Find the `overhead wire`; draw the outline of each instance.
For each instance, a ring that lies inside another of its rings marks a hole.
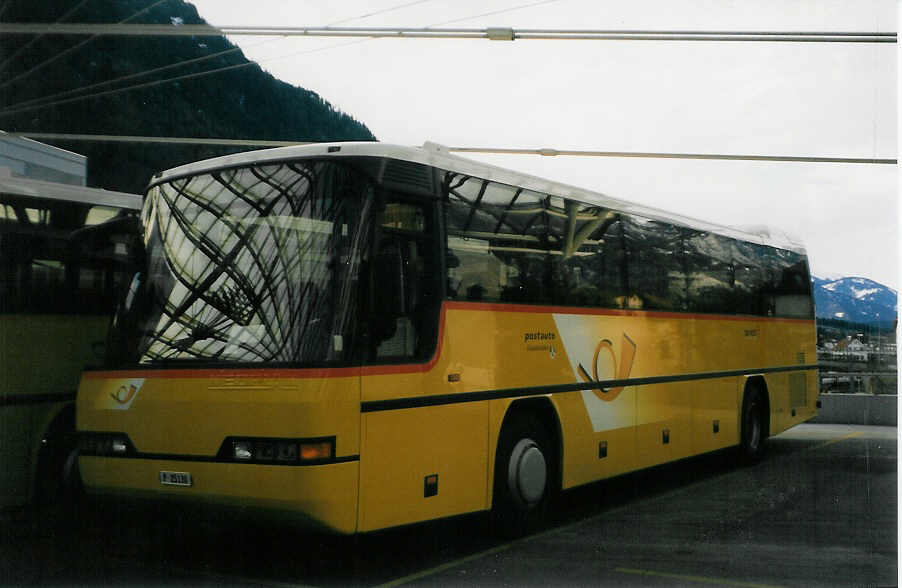
[[[847,32],[829,33],[800,33],[749,32],[745,33],[705,31],[674,31],[670,32],[652,31],[575,31],[547,30],[515,31],[511,29],[484,29],[478,34],[494,40],[512,40],[516,38],[552,38],[561,39],[562,34],[570,35],[567,39],[584,38],[600,38],[601,34],[613,35],[620,40],[633,40],[655,36],[670,35],[669,39],[688,40],[699,40],[703,38],[722,38],[726,36],[747,39],[749,35],[771,39],[790,35],[794,37],[812,36],[816,39],[832,38],[846,40],[857,39],[870,33],[851,33]],[[429,34],[424,38],[432,38],[436,35],[453,34],[472,35],[473,29],[451,29],[441,30],[434,27],[556,2],[560,0],[541,0],[499,10],[442,22],[418,29],[365,29],[335,28],[334,25],[382,14],[424,3],[431,0],[415,0],[381,10],[334,22],[324,28],[314,29],[290,28],[296,31],[325,31],[329,34],[346,35],[357,35],[367,31],[374,35],[384,35],[388,31],[409,31],[407,38],[414,34]],[[65,104],[75,99],[46,102],[52,98],[66,96],[109,85],[116,82],[141,77],[187,64],[201,62],[215,57],[211,55],[189,60],[105,82],[7,106],[0,114],[11,114],[33,109],[32,105],[39,103],[49,106]],[[134,89],[146,88],[155,85],[219,73],[253,65],[249,62],[171,78],[128,87]],[[304,51],[258,61],[263,63],[363,42],[362,40]],[[218,28],[207,25],[179,25],[179,35],[188,27],[214,31],[216,35],[226,34],[229,27]],[[173,28],[168,25],[127,25],[131,27],[153,27],[171,33]],[[112,90],[83,96],[84,99],[114,94],[119,90]],[[895,33],[874,33],[881,39],[895,41]],[[251,31],[255,34],[262,30],[269,30],[273,27],[244,27],[245,32]],[[102,24],[107,32],[110,26]],[[228,49],[223,54],[232,52]],[[152,5],[143,11],[151,9]],[[6,82],[12,83],[15,79]]]
[[[517,149],[470,147],[451,147],[448,151],[465,152],[542,155],[546,156],[563,155],[609,157],[705,159],[764,161],[783,161],[821,163],[860,163],[897,164],[896,159],[870,158],[775,156],[748,155],[596,151],[584,151],[545,149]],[[763,31],[751,32],[696,31],[673,31],[665,33],[674,37],[691,36],[716,36],[731,35],[764,37],[813,35],[818,38],[845,39],[860,43],[863,36],[874,36],[869,42],[896,42],[896,33],[825,32],[811,33],[798,32],[781,33]],[[109,136],[71,135],[55,134],[56,139],[68,137],[72,140],[97,140],[153,142],[192,142],[197,143],[260,146],[296,145],[296,142],[185,138],[137,137],[113,138]],[[255,61],[204,71],[80,97],[20,109],[0,111],[0,115],[49,106],[182,80],[194,78],[257,64]],[[422,29],[404,29],[414,31],[438,30],[430,28],[443,25],[559,1],[555,0],[542,0],[498,11],[447,21]],[[368,41],[375,37],[314,49],[260,61],[265,62]],[[338,24],[422,3],[430,0],[418,0],[384,10],[332,23]],[[635,37],[662,33],[649,31],[617,31],[618,39],[631,39]],[[561,33],[557,30],[532,30],[528,32],[537,36],[527,38],[541,38],[537,35]],[[596,35],[603,31],[568,31],[575,35]],[[344,29],[349,31],[366,30],[384,31],[388,29]],[[522,38],[523,31],[518,31],[510,38]],[[27,135],[38,139],[40,133]],[[168,69],[180,64],[174,64],[160,69]],[[329,30],[342,30],[329,25]],[[44,138],[55,138],[47,134],[43,134]],[[488,35],[492,29],[483,29]],[[500,30],[513,32],[513,28]]]
[[[6,116],[48,107],[61,105],[87,99],[113,95],[134,90],[148,88],[172,82],[192,79],[214,74],[238,69],[254,65],[258,65],[254,62],[244,62],[207,71],[185,74],[160,80],[94,93],[84,96],[79,96],[55,101],[17,108],[10,108],[0,111],[0,117]]]
[[[101,31],[93,34],[88,38],[65,50],[58,53],[37,65],[22,73],[0,84],[0,89],[4,88],[26,77],[84,46],[103,34]],[[146,7],[138,11],[129,17],[116,24],[121,25],[149,11],[167,0],[156,0]],[[52,26],[67,26],[63,24],[51,25]],[[6,23],[0,23],[0,27],[6,26]],[[141,26],[139,25],[129,25],[132,26]]]
[[[9,109],[17,109],[35,104],[42,106],[63,103],[61,102],[49,102],[56,98],[60,98],[88,91],[118,83],[143,77],[184,66],[199,63],[241,51],[241,47],[232,47],[232,48],[198,57],[159,67],[80,87],[24,101],[10,105],[0,111],[2,113]],[[257,47],[267,43],[282,40],[280,39],[270,39],[251,47]],[[84,96],[87,98],[92,96]]]
[[[496,16],[496,15],[531,7],[559,2],[561,0],[541,0],[539,1],[520,5],[513,7],[480,14],[462,18],[450,20],[430,25],[430,27],[438,27],[459,22],[462,22],[488,16]]]
[[[130,25],[0,23],[0,33],[17,34],[41,32],[47,34],[79,34],[125,36],[208,36],[356,37],[406,39],[465,39],[514,40],[676,41],[789,42],[848,43],[896,43],[896,33],[845,31],[734,31],[573,29],[517,29],[506,27],[473,28],[399,27],[304,27],[260,26],[162,25],[158,24]],[[493,31],[508,31],[504,38],[493,35]]]
[[[543,4],[558,2],[561,0],[540,0],[542,1],[522,4],[489,13],[478,14],[443,22],[430,24],[427,28],[436,27],[456,22],[460,22],[477,18],[488,15],[495,15],[519,10]],[[374,40],[371,37],[348,42],[338,43],[314,50],[307,50],[276,57],[263,60],[260,62],[268,62],[311,53],[327,49],[338,48],[368,42]]]
[[[746,154],[678,153],[553,149],[549,148],[529,149],[485,147],[448,146],[441,149],[448,152],[516,155],[563,156],[627,158],[710,160],[737,161],[811,163],[870,164],[897,165],[897,159],[881,158],[806,156],[781,156]],[[127,143],[192,144],[261,147],[279,147],[311,144],[306,142],[271,140],[255,140],[145,136],[72,134],[48,133],[8,133],[8,135],[33,139],[52,140]]]
[[[0,111],[0,115],[17,113],[35,109],[41,106],[52,106],[64,104],[75,101],[76,99],[52,101],[52,99],[65,97],[129,80],[144,77],[186,65],[198,63],[243,50],[237,46],[230,49],[200,57],[186,60],[164,66],[77,88],[8,105]],[[417,0],[333,22],[330,26],[383,14],[423,3],[429,2],[434,0]],[[238,69],[234,65],[211,70],[203,75]],[[180,76],[159,81],[165,83],[201,76],[188,74],[188,77]],[[81,97],[86,99],[114,94],[115,90]],[[137,89],[151,87],[157,83],[134,85],[128,89]],[[265,41],[250,48],[283,40],[285,38],[277,38]],[[68,17],[76,9],[72,9],[57,21],[58,22]],[[243,67],[251,66],[255,62],[248,62],[239,66]],[[88,0],[82,0],[77,9]],[[25,108],[33,105],[39,105],[32,108]]]
[[[79,100],[95,98],[117,94],[129,90],[149,88],[167,83],[192,79],[243,68],[268,62],[360,43],[369,41],[369,39],[362,39],[289,54],[256,62],[248,61],[244,63],[231,65],[204,71],[191,73],[146,83],[65,99],[47,102],[51,98],[77,93],[73,90],[48,97],[17,103],[0,110],[0,117],[35,110],[40,108],[68,104]],[[432,0],[416,0],[384,9],[373,13],[368,13],[332,23],[329,26],[390,12],[418,4],[427,2]],[[536,2],[510,7],[501,11],[495,11],[493,15],[513,11],[560,0],[544,0],[540,2]],[[485,15],[476,15],[455,20],[454,22],[476,18]],[[114,82],[110,81],[94,85],[101,87]],[[170,67],[168,65],[158,69],[156,73]],[[139,74],[132,74],[133,78],[140,77]],[[121,81],[130,76],[125,76],[117,81]],[[173,68],[180,64],[173,64]],[[40,103],[36,104],[39,99]]]
[[[6,58],[0,63],[0,71],[6,68],[9,63],[10,63],[45,35],[42,34],[38,34]],[[62,22],[69,18],[72,14],[76,13],[89,0],[81,0],[72,8],[56,20],[57,23]]]
[[[25,105],[21,104],[0,110],[0,116],[9,115],[45,107],[65,104],[79,100],[100,97],[134,89],[141,89],[172,82],[201,77],[287,58],[326,50],[368,41],[371,37],[369,38],[289,54],[277,57],[260,60],[256,62],[247,62],[200,72],[173,77],[165,79],[87,95],[35,105]],[[781,35],[789,34],[797,37],[801,35],[813,35],[817,38],[848,39],[856,38],[860,35],[874,35],[883,42],[896,42],[896,33],[852,33],[848,32],[816,33],[798,33],[779,33]],[[488,39],[493,35],[500,40],[510,40],[514,38],[522,38],[523,32],[518,32],[511,29],[481,29]],[[619,36],[615,39],[607,40],[634,40],[638,37],[645,39],[645,33],[638,31],[625,31],[626,36]],[[765,36],[773,40],[778,33],[758,32],[756,33],[734,33],[738,35],[748,35]],[[557,0],[546,0],[542,2],[532,3],[507,9],[509,11],[551,2]],[[725,32],[710,32],[697,32],[693,34],[712,36],[723,36]],[[428,28],[408,29],[412,31],[442,31],[442,29],[432,29]],[[675,31],[673,35],[679,35],[679,41],[686,35],[687,31]],[[476,29],[444,29],[470,31]],[[0,89],[15,80],[0,85]],[[536,35],[546,34],[537,30]],[[0,22],[0,31],[4,25]],[[674,39],[656,39],[659,40],[675,40]],[[483,15],[478,15],[470,18],[476,18]],[[445,38],[443,37],[426,37],[430,38]],[[590,32],[582,31],[583,35]],[[398,30],[396,29],[381,29],[384,30]],[[335,31],[342,29],[329,29]]]
[[[333,22],[327,26],[333,26],[344,23],[384,14],[416,5],[434,1],[432,0],[414,0],[414,1],[395,6],[369,13]]]

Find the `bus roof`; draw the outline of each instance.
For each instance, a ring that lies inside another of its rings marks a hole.
[[[309,144],[251,151],[209,159],[177,167],[154,175],[150,185],[182,177],[250,164],[272,163],[301,158],[382,157],[432,166],[448,171],[459,173],[598,206],[659,221],[672,223],[745,241],[778,247],[804,254],[806,250],[801,242],[778,230],[770,227],[740,228],[722,225],[619,199],[600,193],[454,155],[443,146],[428,142],[421,147],[409,147],[376,142],[333,142]]]

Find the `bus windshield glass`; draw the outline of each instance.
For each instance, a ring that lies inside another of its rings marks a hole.
[[[368,177],[341,163],[308,160],[229,169],[176,179],[151,187],[142,212],[146,253],[145,270],[135,275],[114,320],[111,334],[112,364],[147,364],[186,360],[204,362],[278,362],[311,364],[343,362],[352,348],[350,339],[356,330],[359,265],[370,228],[373,188]]]

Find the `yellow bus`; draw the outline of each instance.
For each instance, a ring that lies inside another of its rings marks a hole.
[[[791,240],[707,223],[454,156],[433,143],[413,149],[376,143],[334,143],[273,149],[212,159],[159,173],[150,184],[142,212],[147,264],[136,276],[114,322],[107,368],[83,373],[77,403],[81,474],[89,492],[202,502],[287,514],[336,533],[362,532],[490,509],[506,527],[520,528],[539,518],[558,490],[736,445],[746,460],[760,459],[766,438],[815,416],[817,389],[814,314],[805,248]]]
[[[36,498],[48,502],[77,483],[74,405],[80,373],[86,364],[99,363],[103,353],[95,353],[95,347],[102,347],[120,288],[129,276],[129,249],[138,238],[141,196],[4,175],[0,179],[0,369],[0,503],[0,507],[20,506]]]

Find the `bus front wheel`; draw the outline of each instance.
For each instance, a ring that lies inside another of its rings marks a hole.
[[[549,436],[541,423],[535,416],[528,414],[516,414],[503,425],[496,453],[493,498],[493,518],[499,532],[504,535],[518,535],[527,532],[544,517],[553,492],[556,468]]]
[[[78,498],[82,491],[81,479],[78,467],[78,453],[73,419],[63,417],[42,439],[42,443],[37,470],[36,491],[36,503],[41,506],[57,502],[71,502]]]

